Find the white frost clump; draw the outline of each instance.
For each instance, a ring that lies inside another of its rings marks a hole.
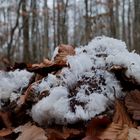
[[[134,77],[137,82],[140,83],[140,55],[137,54],[133,52],[129,53],[131,52],[120,52],[120,53],[113,55],[108,56],[107,60],[106,61],[111,64],[112,63],[117,65],[121,65],[127,68],[126,75],[129,79],[129,77]]]
[[[111,64],[116,64],[128,67],[127,73],[127,77],[132,76],[140,83],[140,56],[134,53],[128,52],[125,43],[119,40],[107,37],[97,37],[90,42],[87,46],[76,48],[76,56],[68,56],[67,62],[70,67],[62,69],[61,73],[57,76],[53,75],[49,75],[47,78],[46,87],[44,82],[44,87],[39,89],[43,90],[47,87],[50,94],[46,97],[41,100],[35,105],[33,106],[32,111],[32,116],[34,120],[40,124],[44,124],[45,121],[49,122],[54,121],[59,124],[73,123],[82,120],[88,120],[97,115],[103,112],[107,109],[109,105],[108,103],[114,101],[114,93],[118,97],[122,96],[123,94],[120,84],[113,74],[107,71],[107,67],[113,65]],[[54,86],[49,86],[49,82],[50,76],[56,78],[52,78],[51,83]],[[41,88],[41,84],[37,86]]]
[[[57,115],[57,122],[58,120],[60,124],[61,121],[64,121],[64,116],[62,115],[65,115],[69,110],[68,104],[68,100],[67,95],[68,97],[68,92],[66,88],[61,86],[60,86],[58,87],[57,87],[51,90],[50,96],[44,98],[35,105],[32,110],[32,115],[33,119],[37,121],[39,123],[44,123],[46,121],[46,117],[48,119],[52,118],[50,119],[55,119]],[[56,113],[57,111],[57,114]]]
[[[54,61],[54,59],[58,53],[59,47],[56,47],[53,53],[53,55],[51,61]]]
[[[17,98],[17,96],[19,96],[22,89],[27,86],[32,75],[32,73],[30,73],[25,70],[19,71],[20,70],[16,70],[11,72],[6,72],[0,71],[0,99],[4,99],[11,98],[9,99],[13,100]]]
[[[136,82],[140,83],[140,55],[135,53],[133,50],[133,52],[129,52],[126,48],[127,48],[125,43],[124,42],[113,38],[105,37],[98,37],[94,39],[84,48],[90,51],[86,51],[92,54],[92,52],[101,53],[107,54],[105,61],[106,64],[111,64],[120,65],[125,67],[128,68],[126,72],[126,75],[129,77],[133,77],[138,81]]]
[[[75,113],[70,111],[69,100],[67,97],[69,93],[65,87],[60,86],[55,88],[51,91],[51,92],[50,96],[44,98],[35,105],[32,109],[32,116],[34,120],[40,124],[44,124],[46,121],[49,122],[54,121],[59,124],[68,123],[73,123],[79,120],[87,120],[99,113],[105,110],[107,105],[106,104],[107,100],[108,100],[104,95],[100,94],[96,94],[96,93],[91,95],[89,99],[89,97],[85,97],[87,98],[86,101],[89,100],[88,104],[87,104],[85,109],[84,109],[80,106],[76,106],[76,108]],[[101,104],[103,106],[98,106]]]
[[[59,81],[56,77],[56,76],[52,74],[48,74],[47,79],[46,77],[42,79],[41,83],[37,86],[35,84],[34,89],[34,90],[40,93],[41,93],[46,90],[50,90],[51,87],[58,86],[59,85]]]
[[[68,97],[70,93],[69,88],[71,88],[71,84],[70,87],[66,84],[63,83],[63,86],[58,86],[51,88],[50,89],[50,95],[46,97],[41,100],[35,105],[33,106],[32,111],[32,116],[34,120],[40,124],[44,124],[45,120],[49,122],[54,121],[59,124],[72,123],[73,123],[80,120],[88,120],[96,115],[100,114],[101,112],[105,111],[108,105],[108,100],[113,100],[114,98],[114,88],[116,93],[121,94],[121,89],[118,82],[113,75],[105,71],[100,71],[102,72],[98,74],[99,70],[96,74],[91,72],[83,72],[83,75],[87,78],[95,77],[99,78],[100,74],[104,74],[106,78],[106,82],[107,86],[98,83],[101,89],[94,92],[90,94],[86,94],[86,91],[90,93],[90,91],[88,83],[82,85],[75,90],[79,90],[78,91],[75,96],[73,96],[69,98]],[[75,110],[75,112],[72,111],[70,105],[71,107],[70,102],[74,103],[75,101],[79,101],[79,103],[83,103],[86,105],[83,107],[78,104],[74,106]],[[78,80],[79,82],[81,77],[79,77]],[[75,83],[76,80],[72,81]],[[93,90],[95,90],[94,87]]]

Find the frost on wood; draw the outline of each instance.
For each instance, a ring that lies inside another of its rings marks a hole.
[[[38,89],[38,91],[47,90],[49,94],[32,107],[32,116],[34,120],[40,124],[42,124],[45,122],[54,122],[60,124],[74,123],[81,120],[88,120],[97,115],[100,114],[108,109],[114,100],[114,96],[118,97],[124,96],[121,85],[114,75],[114,74],[109,72],[107,69],[114,65],[119,65],[127,68],[125,73],[128,78],[133,77],[140,84],[140,59],[139,55],[132,52],[128,52],[128,51],[124,42],[112,38],[104,37],[98,37],[93,40],[86,46],[75,49],[76,53],[74,56],[67,56],[67,63],[69,67],[66,67],[61,70],[61,72],[55,75],[51,74],[42,81],[35,89]]]

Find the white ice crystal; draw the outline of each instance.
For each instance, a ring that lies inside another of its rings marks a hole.
[[[54,59],[58,53],[59,47],[56,47],[51,60],[54,61]]]
[[[111,64],[112,63],[117,65],[121,65],[127,68],[127,69],[126,73],[127,77],[131,77],[131,76],[135,78],[135,81],[136,79],[139,84],[140,82],[140,56],[137,54],[133,52],[129,53],[130,52],[121,52],[119,53],[115,54],[117,55],[112,55],[108,56],[107,60],[106,61]]]
[[[23,88],[27,86],[32,75],[32,73],[30,73],[25,70],[19,71],[20,70],[17,70],[9,72],[0,71],[0,99],[5,99],[10,98],[11,100],[11,101],[15,99],[16,99],[17,96],[19,96]]]
[[[40,93],[41,93],[46,90],[50,90],[51,87],[56,86],[59,84],[59,80],[57,79],[55,75],[51,74],[48,74],[47,78],[43,78],[41,82],[37,87],[35,84],[34,89],[34,90]]]
[[[68,97],[67,99],[68,92],[66,88],[61,86],[60,86],[58,87],[57,87],[51,90],[50,96],[44,98],[35,105],[32,110],[32,115],[33,119],[37,121],[39,123],[44,123],[46,120],[46,116],[49,120],[50,118],[55,120],[57,114],[57,119],[57,120],[60,124],[61,121],[64,121],[64,116],[62,115],[64,115],[69,111],[68,102]],[[56,115],[56,111],[57,113]]]
[[[132,52],[127,51],[125,43],[119,40],[102,36],[104,37],[98,37],[92,40],[87,46],[76,48],[76,56],[68,56],[67,64],[71,67],[65,68],[64,67],[58,77],[54,76],[53,80],[50,80],[52,85],[50,88],[49,83],[50,82],[44,83],[44,87],[39,84],[40,89],[43,90],[42,87],[43,87],[45,90],[46,86],[50,93],[49,95],[41,100],[35,105],[33,106],[32,111],[32,116],[34,120],[40,124],[42,124],[47,121],[48,122],[54,121],[59,124],[73,123],[82,120],[88,120],[97,115],[103,112],[107,109],[109,101],[114,101],[114,96],[120,97],[123,93],[119,82],[112,73],[108,72],[106,66],[110,66],[113,64],[121,65],[127,67],[126,76],[133,76],[140,83],[140,56]],[[50,79],[50,75],[45,79]]]

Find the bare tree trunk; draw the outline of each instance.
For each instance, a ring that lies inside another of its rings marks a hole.
[[[131,44],[132,46],[131,41],[131,33],[132,35],[131,30],[131,4],[130,0],[129,0],[128,7],[128,18],[127,16],[128,24],[127,22],[128,30],[128,44],[130,51],[131,49]]]
[[[58,44],[62,43],[66,43],[67,45],[68,41],[68,33],[67,22],[66,24],[67,18],[66,20],[67,16],[67,12],[68,2],[70,0],[66,0],[66,3],[64,3],[64,0],[57,0],[57,10],[58,8],[57,13],[57,23],[58,21],[57,26],[57,30]]]
[[[115,19],[116,33],[116,37],[119,38],[120,36],[120,29],[119,16],[119,7],[120,1],[118,0],[116,0],[115,11]]]
[[[125,42],[126,39],[126,35],[125,24],[125,0],[121,1],[123,2],[122,9],[123,10],[122,13],[122,38]]]
[[[62,1],[58,0],[57,1],[57,40],[58,46],[61,42],[60,37],[60,32],[61,34],[60,29],[61,28],[60,21],[60,5],[61,7],[60,2]]]
[[[135,13],[134,22],[134,30],[133,28],[134,34],[133,33],[134,40],[134,45],[133,43],[134,47],[134,48],[139,54],[140,52],[140,0],[134,0],[134,15]]]
[[[53,36],[54,44],[54,48],[55,48],[57,44],[56,39],[56,16],[55,3],[57,1],[53,0]]]
[[[76,7],[76,1],[74,1],[74,12],[73,10],[74,14],[74,19],[73,17],[74,23],[74,28],[73,41],[73,45],[76,46],[77,44],[77,39],[76,28],[77,30],[76,25],[76,21],[77,23],[76,18],[77,14]]]
[[[65,4],[63,0],[62,2],[62,6],[64,10],[63,9],[63,14],[61,15],[62,25],[62,35],[61,33],[62,38],[62,42],[66,44],[68,43],[68,29],[66,21],[67,19],[67,9],[69,0],[66,0],[66,2]]]
[[[32,13],[31,28],[31,38],[32,52],[32,62],[36,62],[37,60],[37,54],[38,56],[37,52],[38,54],[37,49],[37,45],[36,40],[37,42],[36,38],[37,39],[36,37],[37,31],[36,32],[37,26],[37,1],[35,0],[31,0],[31,7]]]
[[[49,53],[48,55],[49,51],[49,16],[48,3],[47,2],[49,1],[45,0],[44,3],[44,10],[45,8],[44,17],[44,36],[45,34],[44,41],[44,56],[47,57],[48,57]]]
[[[94,29],[93,31],[94,20],[90,20],[90,24],[89,28],[90,34],[90,41],[94,36]],[[92,17],[94,12],[93,9],[94,1],[92,0],[90,0],[90,17]]]
[[[26,1],[27,0],[24,0],[22,4],[22,12],[26,14],[23,14],[22,18],[23,20],[23,25],[24,23],[23,28],[23,58],[24,62],[27,62],[25,63],[29,62],[30,58],[29,43],[29,19],[26,8],[27,5],[25,4],[27,4]]]
[[[113,8],[114,4],[113,0],[108,0],[109,9],[110,17],[110,28],[111,34],[109,34],[113,37],[116,37],[116,32],[115,21],[114,12]]]
[[[87,44],[89,39],[89,33],[90,35],[89,30],[89,20],[88,16],[89,18],[88,13],[88,0],[84,0],[85,6],[85,44]]]
[[[10,62],[11,59],[11,49],[13,41],[13,39],[15,31],[19,24],[20,10],[21,6],[24,1],[25,0],[20,0],[18,6],[17,13],[16,22],[14,26],[11,30],[10,37],[10,39],[8,43],[7,53],[7,57]]]

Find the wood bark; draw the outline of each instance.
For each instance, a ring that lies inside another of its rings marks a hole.
[[[11,51],[13,40],[14,35],[15,31],[17,28],[19,24],[20,11],[22,3],[24,2],[24,0],[20,0],[18,5],[17,14],[16,21],[14,27],[11,29],[10,34],[10,39],[8,43],[7,53],[7,57],[10,62],[11,59]]]
[[[27,9],[26,5],[27,7],[27,2],[28,1],[24,0],[22,4],[22,8],[23,16],[22,14],[23,26],[23,58],[24,62],[29,62],[30,58],[29,42],[29,19]]]
[[[138,0],[134,0],[134,21],[133,26],[134,24],[133,29],[134,33],[133,34],[134,42],[133,46],[134,44],[134,48],[139,54],[140,52],[140,1]]]

